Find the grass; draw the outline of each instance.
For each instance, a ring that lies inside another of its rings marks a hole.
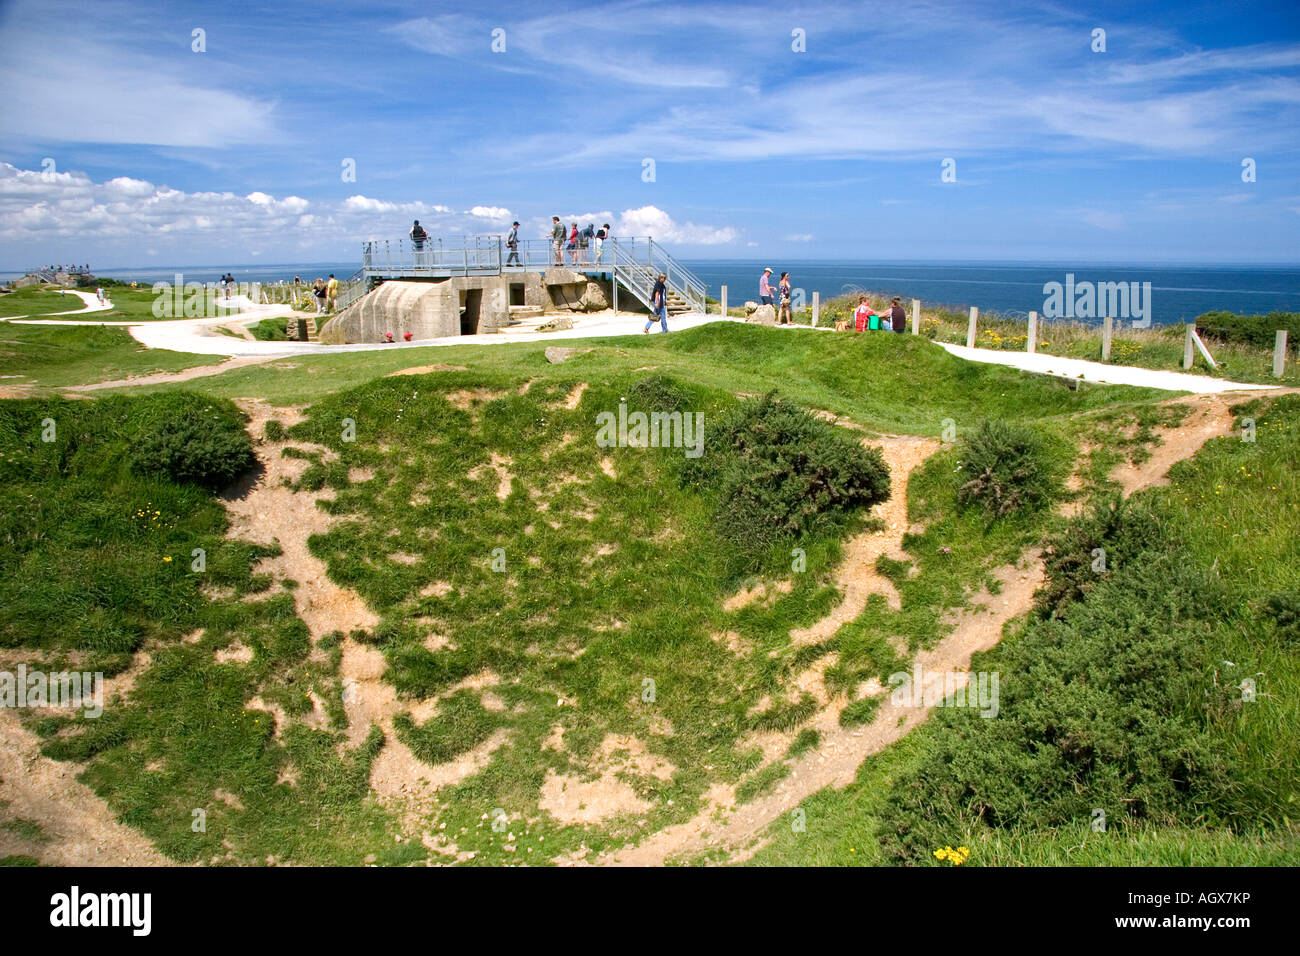
[[[105,291],[112,305],[110,310],[96,314],[97,318],[108,321],[150,322],[154,321],[222,315],[238,315],[239,309],[226,307],[224,294],[214,291],[209,295],[207,291],[191,296],[182,295],[181,305],[178,310],[170,292],[162,295],[154,292],[152,286],[134,286],[124,283],[105,284]],[[161,301],[169,305],[172,314],[155,315],[155,305]]]
[[[63,386],[109,381],[159,372],[172,372],[196,366],[220,363],[222,357],[148,349],[133,339],[124,329],[104,326],[69,327],[3,324],[0,328],[0,374],[7,383],[57,388]]]
[[[1226,594],[1208,628],[1206,686],[1233,686],[1247,675],[1259,683],[1257,702],[1207,710],[1204,718],[1216,751],[1235,769],[1228,799],[1238,808],[1229,826],[1112,823],[1105,833],[1093,833],[1086,818],[1053,830],[986,828],[976,833],[953,832],[950,843],[971,848],[970,865],[1294,865],[1300,858],[1300,835],[1295,822],[1300,752],[1292,729],[1300,718],[1300,665],[1294,644],[1280,641],[1262,610],[1270,594],[1296,590],[1300,576],[1300,401],[1289,395],[1279,400],[1259,399],[1239,407],[1238,415],[1255,419],[1255,442],[1237,436],[1213,440],[1197,457],[1174,468],[1170,486],[1141,493],[1141,498],[1166,518],[1168,538],[1180,542],[1178,561],[1213,576]],[[886,799],[892,784],[918,767],[929,737],[937,732],[932,722],[864,763],[854,784],[842,791],[825,790],[800,804],[807,816],[807,832],[796,832],[782,823],[769,828],[770,843],[752,859],[753,865],[867,865],[887,862],[876,839],[889,820]],[[1022,636],[1014,634],[980,660],[979,667],[992,670]]]
[[[380,620],[375,628],[311,644],[291,598],[293,586],[256,570],[272,549],[228,539],[222,502],[204,490],[130,472],[128,451],[175,387],[132,388],[89,402],[40,398],[1,403],[0,581],[13,599],[0,611],[0,648],[38,649],[47,664],[76,659],[118,674],[143,650],[152,663],[98,722],[59,717],[32,722],[50,756],[71,760],[115,812],[177,860],[222,863],[418,863],[429,857],[419,832],[441,832],[478,863],[543,862],[565,852],[614,849],[694,814],[711,785],[731,784],[743,800],[761,799],[789,773],[789,761],[820,745],[795,679],[826,654],[838,655],[826,672],[827,689],[852,695],[864,680],[884,678],[944,633],[946,614],[990,582],[990,572],[1039,540],[1052,519],[1048,510],[994,520],[956,507],[961,445],[947,446],[911,476],[905,557],[880,564],[903,598],[898,612],[879,597],[823,643],[793,647],[788,632],[822,618],[839,599],[832,581],[845,535],[866,527],[865,516],[799,538],[807,565],[793,572],[788,548],[767,553],[756,575],[741,579],[713,525],[715,492],[682,484],[682,449],[598,448],[593,419],[663,375],[711,422],[743,396],[778,388],[783,396],[880,431],[940,436],[949,418],[960,437],[994,416],[1033,426],[1055,464],[1064,466],[1087,436],[1129,433],[1134,455],[1164,418],[1149,407],[1162,393],[1119,387],[1082,387],[954,360],[935,345],[909,336],[840,336],[726,324],[657,337],[600,340],[562,365],[547,364],[540,345],[408,349],[302,357],[275,369],[250,367],[186,385],[212,400],[256,394],[278,404],[311,401],[303,423],[266,429],[304,463],[298,486],[336,519],[308,544],[336,583],[356,590]],[[395,735],[427,764],[460,759],[497,734],[505,739],[480,772],[435,792],[414,822],[376,803],[368,790],[370,766],[386,745],[377,730],[357,749],[347,749],[340,662],[345,639],[378,649],[398,700]],[[808,833],[776,838],[757,860],[859,862],[859,832],[890,772],[905,767],[916,733],[863,767],[857,786],[808,800]],[[559,774],[576,784],[602,771],[649,806],[588,825],[567,825],[543,808],[538,794]],[[1257,786],[1281,795],[1294,754],[1257,755]],[[759,580],[789,588],[731,612],[723,599]],[[1259,539],[1294,567],[1292,517]],[[750,734],[760,730],[789,735],[778,759],[765,759]],[[672,771],[664,776],[618,754],[631,739]],[[389,379],[386,372],[435,362],[469,368]],[[845,722],[870,720],[873,700],[852,701]],[[1261,748],[1290,718],[1272,717],[1251,745]],[[216,659],[237,642],[253,652],[248,662]],[[284,724],[248,704],[254,696],[284,712]],[[326,704],[322,726],[302,721],[316,699]],[[808,850],[836,827],[853,839]],[[56,420],[58,441],[39,442],[43,419]],[[206,571],[190,570],[195,547],[207,553]],[[1169,836],[1151,854],[1175,853],[1179,841]],[[206,831],[192,829],[194,809],[206,811]],[[1262,412],[1261,442],[1276,435]],[[52,358],[44,375],[69,375]],[[1282,852],[1262,837],[1258,854]]]
[[[84,308],[84,303],[79,297],[71,293],[39,286],[28,286],[10,293],[0,296],[0,317],[40,316],[52,313],[79,310]]]

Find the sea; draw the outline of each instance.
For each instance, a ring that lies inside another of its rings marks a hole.
[[[1022,317],[1032,310],[1044,314],[1051,283],[1080,288],[1082,283],[1138,283],[1139,290],[1149,288],[1150,320],[1157,324],[1185,322],[1209,311],[1223,310],[1246,314],[1264,314],[1274,311],[1300,311],[1300,264],[1258,265],[1197,265],[1037,262],[682,259],[682,264],[707,285],[710,298],[718,299],[722,285],[727,285],[730,306],[758,299],[758,281],[765,267],[773,267],[775,277],[788,270],[794,290],[802,290],[807,302],[816,291],[823,300],[842,294],[861,291],[920,299],[926,308],[947,307],[960,312],[976,305],[982,312]],[[145,284],[173,280],[178,272],[188,281],[214,282],[229,271],[237,281],[270,283],[299,276],[306,282],[333,274],[343,279],[357,272],[359,262],[143,267],[92,268],[98,275]],[[0,281],[16,278],[21,274],[0,273]]]

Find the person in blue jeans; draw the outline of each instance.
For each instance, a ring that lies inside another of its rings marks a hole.
[[[652,306],[652,315],[644,327],[643,332],[648,334],[656,316],[660,319],[662,332],[667,333],[666,274],[660,273],[652,290],[651,302]]]

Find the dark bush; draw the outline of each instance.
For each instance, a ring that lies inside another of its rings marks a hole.
[[[250,439],[238,415],[227,402],[224,407],[192,394],[180,393],[161,404],[150,420],[141,424],[131,451],[132,470],[145,475],[164,476],[178,482],[195,484],[211,489],[226,487],[253,466],[255,460]]]
[[[969,479],[958,489],[957,500],[964,507],[980,507],[993,519],[1044,506],[1057,494],[1057,486],[1043,440],[1031,427],[999,421],[985,421],[965,442],[961,464]]]
[[[1293,349],[1300,340],[1300,313],[1275,311],[1265,315],[1242,315],[1225,311],[1212,311],[1199,316],[1194,320],[1199,333],[1219,341],[1230,343],[1242,343],[1263,349],[1273,349],[1275,342],[1275,334],[1278,329],[1288,330],[1288,341]]]
[[[977,668],[1001,674],[997,717],[984,718],[973,707],[936,710],[933,732],[922,738],[921,758],[892,784],[877,832],[887,856],[905,863],[932,863],[935,848],[975,838],[988,829],[1047,829],[1070,826],[1085,833],[1096,807],[1104,810],[1113,827],[1128,819],[1188,825],[1197,820],[1220,826],[1233,817],[1232,767],[1205,724],[1206,648],[1207,625],[1220,613],[1224,595],[1216,581],[1171,556],[1163,555],[1100,583],[1066,620],[1038,620],[985,656]]]
[[[872,506],[888,499],[890,491],[889,472],[878,449],[867,449],[801,408],[769,394],[763,398],[746,401],[725,413],[716,425],[706,429],[703,455],[696,459],[688,459],[682,474],[686,483],[715,488],[720,499],[715,512],[715,529],[745,560],[756,561],[776,543],[813,531],[825,530],[852,509]]]
[[[287,341],[289,337],[286,331],[286,320],[282,318],[271,318],[262,320],[248,327],[253,338],[262,341]]]
[[[1093,512],[1073,519],[1063,532],[1047,541],[1044,551],[1046,581],[1035,595],[1037,612],[1044,617],[1063,616],[1073,604],[1083,599],[1099,582],[1153,549],[1170,547],[1161,523],[1153,512],[1120,496],[1097,502]]]
[[[1271,595],[1266,602],[1265,609],[1268,615],[1274,622],[1278,634],[1281,639],[1293,643],[1300,643],[1300,591],[1286,591]]]

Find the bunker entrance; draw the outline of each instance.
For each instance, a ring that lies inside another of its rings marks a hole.
[[[460,318],[460,335],[472,335],[477,333],[481,310],[483,293],[481,289],[466,289],[464,293],[464,303]]]

